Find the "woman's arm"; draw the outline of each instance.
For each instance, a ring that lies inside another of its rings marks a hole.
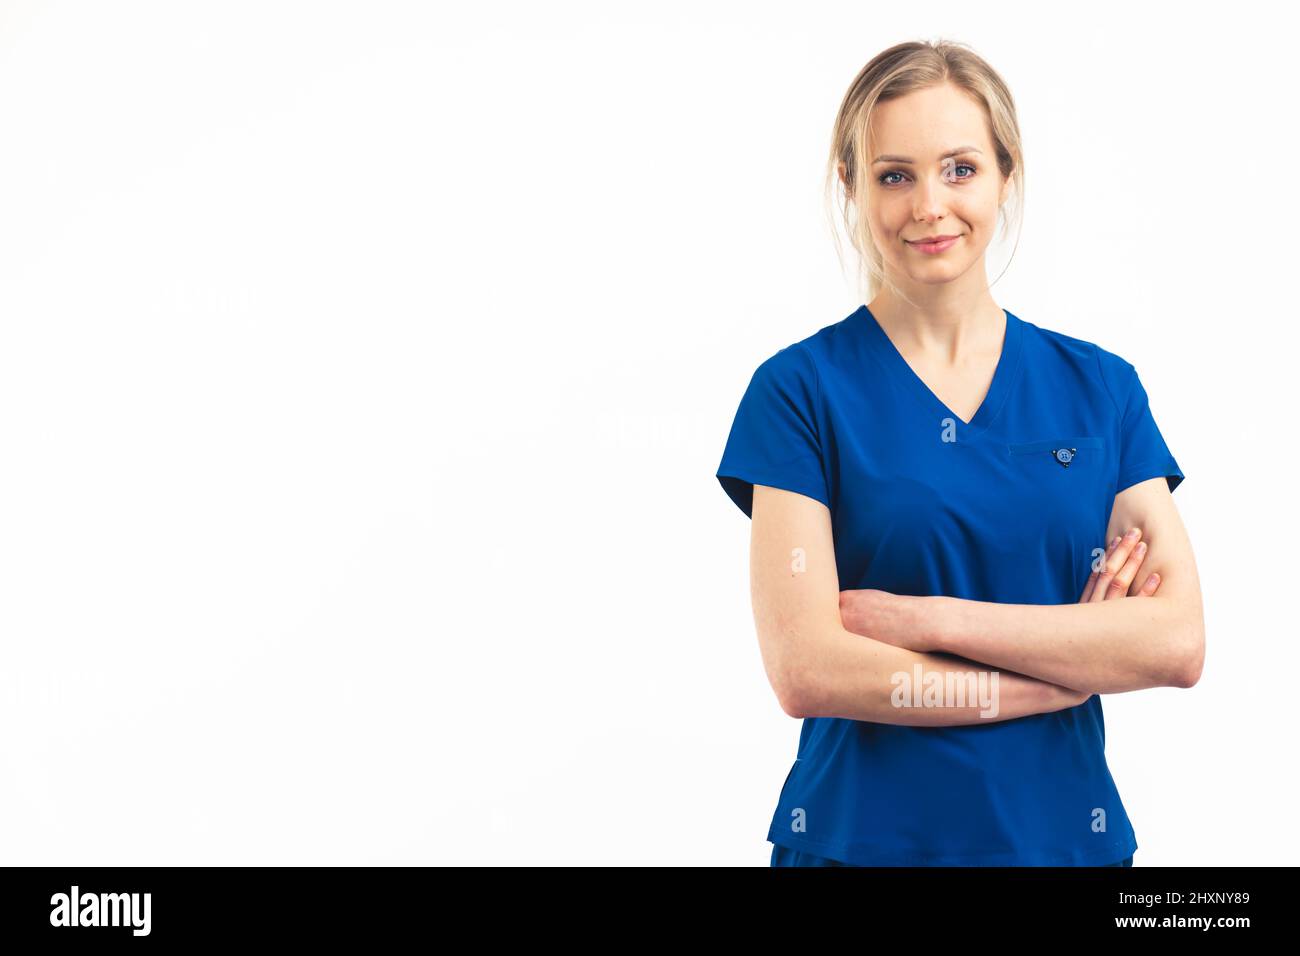
[[[1090,696],[1025,676],[953,659],[950,655],[919,652],[849,633],[841,620],[839,587],[829,510],[822,503],[804,495],[755,484],[752,504],[751,589],[755,621],[765,671],[784,711],[794,717],[839,717],[882,723],[924,726],[962,725],[1010,719],[1079,705]]]
[[[1160,574],[1159,592],[1139,600],[1095,600],[1069,605],[1032,605],[979,602],[947,597],[890,596],[862,614],[851,598],[845,620],[853,631],[918,651],[946,651],[1088,693],[1114,693],[1159,686],[1191,687],[1199,680],[1204,658],[1204,626],[1199,581],[1191,545],[1163,476],[1135,484],[1115,497],[1107,539],[1135,526],[1141,528],[1147,550],[1141,573],[1130,587],[1138,591],[1152,570]]]

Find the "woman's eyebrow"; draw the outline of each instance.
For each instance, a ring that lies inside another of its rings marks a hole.
[[[981,153],[981,150],[972,146],[963,146],[947,151],[938,158],[941,160],[967,153]],[[873,165],[884,162],[891,162],[908,164],[912,164],[913,160],[908,157],[893,155],[881,155],[873,161]]]

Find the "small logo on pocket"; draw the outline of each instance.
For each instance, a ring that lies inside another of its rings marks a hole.
[[[1059,462],[1062,466],[1067,468],[1074,457],[1076,452],[1076,448],[1061,448],[1052,450],[1052,454],[1055,460]]]

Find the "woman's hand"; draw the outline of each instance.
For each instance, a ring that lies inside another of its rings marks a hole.
[[[1078,603],[1087,603],[1128,596],[1128,591],[1145,557],[1147,544],[1141,541],[1141,528],[1134,527],[1124,535],[1116,537],[1107,550],[1103,564],[1092,572]],[[1154,573],[1149,576],[1141,589],[1135,597],[1150,596],[1156,592],[1160,582],[1159,575]]]
[[[1146,543],[1141,541],[1141,529],[1135,526],[1122,536],[1118,536],[1111,542],[1101,566],[1094,569],[1088,580],[1078,604],[1127,597],[1130,585],[1138,573],[1146,554]],[[1052,710],[1078,706],[1091,697],[1092,693],[1061,687],[1054,690],[1061,706],[1052,705]],[[1152,573],[1147,578],[1142,588],[1135,597],[1150,596],[1156,592],[1160,582],[1159,574]]]

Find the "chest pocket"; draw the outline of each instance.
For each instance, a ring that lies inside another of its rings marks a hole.
[[[1110,506],[1110,468],[1105,441],[1099,436],[1066,435],[1008,444],[1005,460],[1011,492],[1017,497],[1022,518],[1033,524],[1034,515],[1041,521],[1056,524],[1062,522],[1073,528],[1091,528],[1099,521],[1104,525]]]
[[[1102,459],[1103,443],[1101,437],[1087,436],[1067,436],[1036,441],[1008,444],[1008,451],[1013,458],[1035,458],[1053,463],[1056,468],[1067,470],[1072,469],[1094,469],[1099,467]]]
[[[1106,441],[1100,436],[1048,433],[1048,438],[1007,444],[1003,458],[1010,506],[1016,511],[1014,520],[1010,525],[1008,547],[1015,553],[1038,555],[1060,574],[1061,601],[1077,601],[1097,548],[1105,548],[1106,523],[1113,503],[1113,467]]]

